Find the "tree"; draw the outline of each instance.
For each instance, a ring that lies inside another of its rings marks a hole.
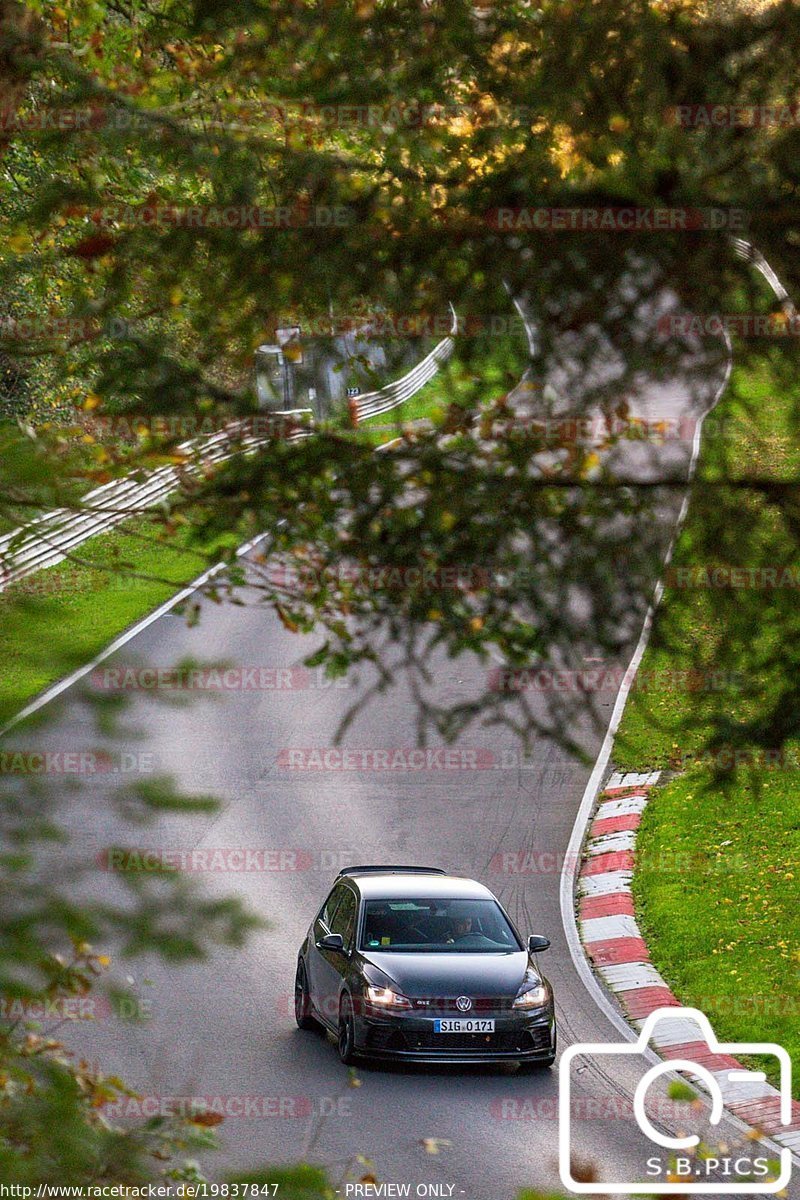
[[[431,431],[406,430],[397,451],[379,454],[335,420],[298,443],[277,439],[256,456],[239,456],[177,493],[164,520],[190,520],[198,535],[268,533],[260,587],[289,629],[322,631],[316,661],[334,674],[365,663],[381,689],[406,672],[418,705],[420,736],[456,737],[471,721],[507,721],[526,739],[544,730],[576,750],[575,716],[600,717],[585,695],[558,697],[544,717],[512,686],[442,707],[428,687],[436,656],[496,652],[511,669],[618,652],[641,622],[683,487],[683,476],[621,479],[605,452],[653,434],[632,418],[632,401],[645,378],[678,381],[698,408],[720,377],[721,339],[658,326],[665,314],[771,310],[731,240],[742,235],[761,248],[792,294],[800,281],[795,100],[800,10],[788,0],[755,11],[662,0],[548,0],[475,6],[462,0],[355,0],[351,3],[98,0],[2,3],[0,151],[4,376],[17,380],[3,408],[32,427],[4,420],[3,521],[9,529],[40,507],[77,506],[90,484],[162,462],[183,438],[181,425],[119,445],[83,436],[77,417],[100,413],[138,419],[150,431],[161,416],[218,424],[255,413],[251,352],[277,324],[364,313],[440,315],[451,302],[472,334],[513,317],[512,296],[525,314],[536,348],[525,378],[537,407],[483,392],[479,368],[489,337],[458,337],[451,407]],[[160,936],[159,917],[175,900],[175,878],[162,895],[139,894],[124,912],[67,907],[56,889],[43,905],[24,886],[7,922],[6,995],[43,995],[61,979],[55,942],[78,944],[68,980],[89,969],[85,946],[120,928],[137,950]],[[696,487],[693,503],[707,516],[699,557],[727,553],[735,562],[797,554],[795,473],[780,481],[728,459],[722,435],[711,469]],[[787,636],[759,649],[752,719],[732,720],[726,703],[707,714],[709,745],[782,746],[796,734],[795,614],[788,598],[778,597],[773,617]],[[36,1100],[82,1121],[93,1083],[63,1065],[55,1047],[38,1068]],[[169,953],[196,953],[191,922],[200,919],[214,937],[237,940],[249,922],[238,910],[179,894],[183,926]],[[4,869],[23,879],[31,846],[51,833],[29,800],[6,806],[6,841],[25,847]],[[718,666],[748,645],[760,597],[725,605]],[[122,1142],[90,1122],[92,1164],[111,1154],[117,1174],[134,1173]],[[772,377],[792,401],[793,357],[789,338],[770,347]],[[12,1123],[7,1161],[31,1154],[31,1178],[42,1162]],[[28,1048],[12,1040],[7,1047],[19,1079],[32,1070]],[[599,421],[601,447],[582,444],[575,420]],[[739,339],[737,359],[745,367],[763,357],[763,346]],[[135,800],[145,807],[178,801],[163,789]],[[773,304],[775,323],[792,314]]]

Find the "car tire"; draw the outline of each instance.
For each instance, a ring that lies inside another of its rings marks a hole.
[[[302,1030],[318,1029],[318,1023],[312,1015],[311,1003],[304,964],[301,959],[297,966],[294,989],[294,1005],[296,1025]]]
[[[337,1044],[339,1056],[342,1063],[349,1066],[354,1062],[356,1057],[355,1048],[355,1025],[351,999],[347,996],[343,996],[340,1005]]]

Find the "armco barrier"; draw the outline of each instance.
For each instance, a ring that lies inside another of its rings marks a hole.
[[[735,252],[739,258],[749,263],[766,279],[774,294],[786,311],[794,313],[795,309],[786,289],[772,268],[762,254],[746,240],[738,238],[731,239]]]
[[[379,391],[364,394],[355,399],[355,408],[359,422],[365,419],[388,412],[412,397],[418,391],[437,373],[442,363],[449,359],[454,349],[453,337],[449,336],[438,343],[430,353],[407,374]],[[458,327],[458,323],[455,311],[451,306],[452,316],[451,334],[456,334]]]
[[[40,569],[54,565],[64,560],[72,550],[97,534],[108,531],[134,514],[163,501],[180,486],[181,474],[198,475],[202,466],[225,461],[236,454],[252,452],[267,442],[267,437],[241,436],[242,425],[233,421],[227,430],[202,438],[193,439],[180,445],[177,449],[186,456],[186,464],[179,467],[165,466],[137,479],[126,477],[98,487],[83,497],[81,507],[76,510],[59,509],[46,513],[24,526],[0,538],[0,591]],[[309,431],[300,427],[288,440],[296,440],[307,435]],[[310,415],[310,410],[299,410],[286,416]]]
[[[253,452],[268,441],[266,437],[241,436],[241,425],[233,421],[228,429],[208,437],[192,439],[177,448],[186,455],[186,465],[181,467],[164,466],[139,479],[123,478],[101,486],[88,493],[77,510],[54,510],[36,518],[28,524],[0,537],[0,591],[38,570],[61,562],[77,547],[95,535],[110,530],[137,512],[162,502],[180,486],[180,473],[197,474],[201,465],[223,462],[235,454]],[[440,342],[422,361],[404,376],[380,390],[360,396],[356,401],[359,419],[389,411],[411,397],[429,381],[453,352],[454,344],[451,336]],[[312,415],[309,408],[281,415],[304,417]],[[287,439],[292,440],[308,435],[310,430],[301,428]],[[452,333],[457,332],[457,318],[453,309]]]

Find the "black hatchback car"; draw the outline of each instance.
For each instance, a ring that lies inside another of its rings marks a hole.
[[[515,1060],[545,1067],[555,1062],[556,1030],[552,989],[537,965],[536,954],[550,947],[548,938],[533,934],[524,943],[494,895],[480,883],[425,867],[353,866],[341,872],[303,941],[298,958],[295,985],[295,1017],[301,1030],[321,1025],[336,1035],[340,1059],[348,1065],[358,1057],[463,1063]]]

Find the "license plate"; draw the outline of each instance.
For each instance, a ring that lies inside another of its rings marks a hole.
[[[492,1033],[495,1029],[495,1019],[463,1018],[455,1018],[453,1019],[435,1019],[434,1024],[434,1033]]]

